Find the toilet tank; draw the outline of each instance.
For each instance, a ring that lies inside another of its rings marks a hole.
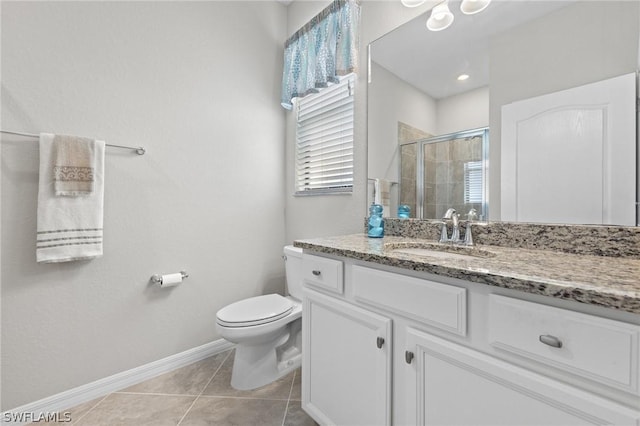
[[[285,246],[284,248],[285,264],[286,274],[287,294],[297,299],[302,301],[302,249],[292,246]]]

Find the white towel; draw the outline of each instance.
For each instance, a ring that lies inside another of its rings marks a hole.
[[[390,194],[391,182],[384,179],[380,179],[376,178],[374,182],[374,202],[383,206],[383,217],[390,217],[391,214],[390,209]]]
[[[75,136],[55,135],[53,142],[53,156],[54,184],[55,194],[59,196],[88,196],[93,190],[95,162],[95,140]]]
[[[62,262],[85,259],[90,259],[102,256],[104,181],[104,164],[105,142],[96,140],[95,145],[94,174],[93,191],[86,196],[76,197],[56,196],[54,186],[54,173],[53,142],[55,135],[42,133],[40,137],[40,157],[37,220],[37,262],[48,263]]]

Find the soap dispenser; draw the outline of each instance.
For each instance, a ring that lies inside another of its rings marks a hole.
[[[375,238],[382,238],[384,235],[384,220],[382,215],[383,213],[383,206],[379,204],[372,203],[369,209],[368,228],[368,237]]]
[[[402,204],[398,206],[398,218],[403,219],[409,218],[411,210],[410,206],[405,204]]]

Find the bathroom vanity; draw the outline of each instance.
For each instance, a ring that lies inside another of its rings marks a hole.
[[[632,241],[630,252],[620,254],[615,242],[593,244],[591,249],[618,252],[618,256],[599,256],[577,252],[588,250],[589,243],[563,249],[531,249],[525,238],[514,239],[516,247],[482,244],[470,248],[439,244],[421,232],[370,240],[363,234],[295,241],[294,245],[303,248],[304,301],[303,308],[303,408],[320,424],[378,425],[451,424],[498,425],[640,424],[640,258],[632,252],[640,247]],[[478,240],[490,243],[504,225],[496,224],[496,229],[480,229]],[[600,232],[609,232],[603,227],[579,227],[588,240]],[[546,232],[536,229],[536,241],[544,241]],[[414,226],[431,226],[415,221]],[[633,229],[631,239],[640,235]]]

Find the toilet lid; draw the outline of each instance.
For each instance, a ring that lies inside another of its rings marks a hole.
[[[262,324],[274,321],[287,315],[293,310],[293,303],[289,300],[277,294],[270,294],[246,299],[231,304],[218,311],[217,316],[217,320],[218,324],[229,327],[242,327]]]

